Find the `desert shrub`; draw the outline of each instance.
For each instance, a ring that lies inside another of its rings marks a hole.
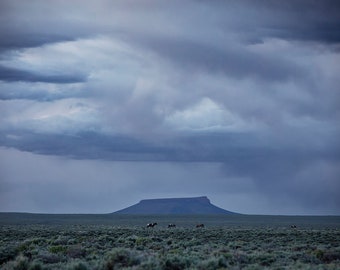
[[[76,260],[78,261],[73,261],[67,264],[67,270],[88,270],[89,268],[88,266],[85,262],[81,261],[80,261]]]
[[[222,269],[227,267],[229,265],[224,257],[220,257],[218,258],[211,258],[207,260],[203,261],[198,265],[197,269],[204,270],[209,270]]]
[[[45,241],[43,238],[39,237],[40,238],[35,238],[31,239],[31,243],[38,245],[40,245],[44,243]]]
[[[233,257],[234,262],[235,262],[239,265],[245,265],[249,263],[250,261],[250,260],[246,253],[244,252],[236,252]]]
[[[4,265],[2,269],[5,270],[27,270],[29,265],[28,259],[25,257],[21,255],[18,256],[14,259],[16,260],[10,261]]]
[[[335,261],[339,261],[340,263],[340,251],[326,251],[317,249],[316,251],[315,249],[315,255],[321,262],[328,263]]]
[[[138,246],[144,246],[151,242],[151,240],[149,238],[145,237],[137,237],[135,241],[135,244]]]
[[[30,241],[25,241],[21,243],[16,247],[18,248],[16,248],[18,253],[24,252],[28,250],[30,245]]]
[[[234,264],[234,260],[233,256],[230,252],[226,250],[221,250],[223,251],[219,251],[218,254],[221,254],[228,264],[230,265]]]
[[[54,243],[52,244],[57,245],[66,245],[68,243],[69,239],[68,237],[64,237],[60,236],[52,242]]]
[[[65,261],[65,258],[59,254],[55,254],[46,252],[41,252],[43,253],[38,254],[37,258],[41,261],[46,264],[52,264],[60,262]]]
[[[136,254],[127,249],[119,248],[115,248],[108,254],[106,256],[104,263],[103,268],[109,270],[118,269],[122,267],[127,267],[137,265],[141,262],[140,261]]]
[[[28,270],[42,270],[43,268],[42,264],[39,262],[35,261],[29,264],[31,265],[29,266]]]
[[[79,258],[84,257],[86,253],[84,249],[79,245],[73,245],[75,246],[71,246],[67,249],[66,253],[68,257],[73,258]]]
[[[315,256],[314,255],[309,253],[303,252],[304,253],[300,253],[296,254],[297,258],[298,258],[297,260],[305,264],[309,264],[313,265],[315,264],[319,264],[321,263],[320,259],[319,259]]]
[[[165,270],[179,270],[186,269],[189,265],[190,267],[190,262],[186,257],[182,256],[175,256],[169,255],[165,257],[163,262],[162,263],[161,268]]]
[[[269,268],[256,264],[250,264],[251,265],[247,265],[245,268],[245,269],[250,270],[260,270],[267,269]],[[283,267],[270,267],[269,269],[279,270],[283,270],[287,268]],[[229,269],[228,267],[227,269]]]
[[[161,269],[160,264],[160,263],[159,259],[152,256],[150,257],[149,255],[149,257],[142,261],[140,265],[138,265],[138,269],[144,270],[148,270]]]
[[[13,245],[2,245],[4,246],[0,246],[0,265],[6,262],[14,259],[18,253],[18,252],[15,246]]]
[[[262,266],[271,266],[276,260],[275,255],[269,254],[268,254],[265,253],[255,257],[254,260],[254,261]]]
[[[67,247],[66,246],[58,245],[56,246],[50,246],[48,250],[49,250],[49,252],[57,254],[58,253],[66,253],[67,249]]]
[[[73,245],[77,243],[76,239],[72,238],[68,240],[67,243],[69,245]]]

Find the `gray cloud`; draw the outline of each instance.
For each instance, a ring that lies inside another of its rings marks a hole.
[[[279,38],[291,40],[310,41],[329,43],[339,43],[340,39],[340,35],[337,25],[340,18],[339,14],[340,6],[338,2],[333,0],[329,0],[321,2],[301,0],[292,2],[292,1],[283,2],[267,1],[243,1],[236,3],[224,2],[222,1],[217,4],[220,14],[229,12],[233,15],[232,19],[234,22],[236,17],[236,23],[232,23],[235,31],[244,31],[245,39],[251,42],[259,42],[266,38]],[[229,17],[226,16],[221,20],[224,27],[230,25]]]
[[[144,197],[207,195],[227,209],[246,213],[303,214],[339,214],[340,202],[337,198],[340,151],[338,142],[339,132],[339,81],[340,7],[338,1],[240,1],[236,2],[180,1],[165,2],[147,1],[83,1],[46,3],[38,0],[28,3],[20,1],[2,1],[0,7],[0,114],[1,171],[2,211],[102,212],[119,209]],[[102,199],[93,207],[84,198],[98,199],[99,193]],[[37,161],[45,166],[41,173],[33,169]],[[23,199],[13,203],[12,196]],[[97,173],[92,176],[89,166]],[[58,198],[62,198],[65,204],[58,203]],[[115,207],[107,206],[111,200]],[[49,183],[43,179],[52,177]]]
[[[33,33],[29,33],[8,32],[5,29],[0,32],[2,32],[2,38],[0,42],[0,51],[7,51],[11,50],[42,46],[46,44],[58,42],[71,41],[75,39],[70,37],[65,36],[50,34]]]
[[[299,78],[305,71],[295,63],[290,62],[285,59],[274,56],[269,57],[252,53],[234,43],[232,48],[229,44],[221,45],[217,47],[187,40],[177,40],[171,37],[161,40],[157,40],[150,38],[143,41],[140,38],[139,42],[144,46],[157,52],[162,56],[182,67],[190,69],[204,69],[212,73],[221,72],[229,76],[239,79],[247,77],[253,77],[268,80],[285,80]]]
[[[25,81],[13,83],[11,82],[2,82],[0,89],[0,100],[8,101],[15,100],[29,100],[42,102],[58,100],[82,96],[78,83],[71,83],[67,86],[66,82],[62,83],[58,83],[59,87],[53,89],[49,91],[51,85],[55,86],[56,85],[53,83],[38,82],[41,84],[37,87],[36,82],[23,82]]]
[[[59,84],[76,83],[83,82],[87,79],[83,76],[75,75],[47,75],[39,74],[28,71],[12,68],[1,66],[0,67],[0,80],[10,82],[20,81],[29,82],[35,82],[54,83]]]

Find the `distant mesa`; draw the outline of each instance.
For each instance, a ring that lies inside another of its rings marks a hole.
[[[147,199],[143,200],[136,204],[118,211],[114,212],[114,214],[139,214],[143,215],[160,214],[227,214],[229,215],[234,214],[238,214],[218,207],[212,204],[206,196],[201,197],[179,198],[151,199]]]

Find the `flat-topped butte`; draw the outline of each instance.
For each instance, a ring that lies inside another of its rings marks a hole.
[[[205,195],[200,197],[178,198],[147,199],[139,201],[139,203],[115,212],[113,213],[120,214],[143,214],[147,215],[152,214],[229,214],[237,214],[216,206],[211,203],[209,199]]]

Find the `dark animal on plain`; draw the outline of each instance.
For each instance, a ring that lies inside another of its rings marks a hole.
[[[197,223],[196,228],[204,228],[204,224],[198,224]]]
[[[168,224],[168,228],[175,228],[177,226],[174,224]]]
[[[145,226],[148,228],[152,228],[156,226],[157,225],[159,224],[155,223],[149,223]]]
[[[295,229],[298,227],[295,225],[291,225],[290,228]]]

